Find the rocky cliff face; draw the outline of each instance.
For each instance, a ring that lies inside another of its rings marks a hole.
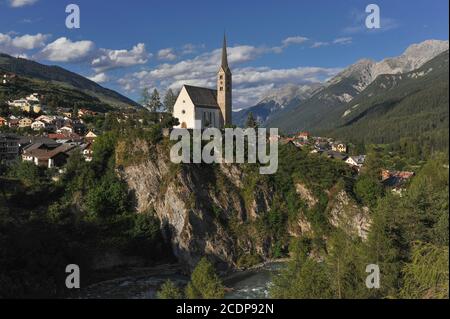
[[[255,242],[236,239],[229,230],[230,222],[241,223],[257,219],[260,213],[268,210],[271,200],[271,193],[256,190],[254,199],[247,208],[241,194],[243,173],[236,165],[225,165],[216,167],[203,165],[175,165],[170,162],[167,151],[160,145],[151,151],[145,144],[137,143],[135,148],[149,155],[149,159],[126,167],[122,170],[122,177],[126,180],[136,199],[136,208],[139,213],[154,210],[161,221],[165,238],[171,242],[174,254],[181,262],[193,267],[203,255],[208,255],[225,268],[236,266],[237,256],[241,253],[257,251],[263,256],[268,253],[263,247],[263,242]]]
[[[268,258],[273,238],[258,231],[257,225],[260,218],[270,210],[276,192],[270,184],[259,183],[250,188],[246,182],[249,178],[241,165],[175,165],[170,162],[167,147],[160,145],[151,147],[137,140],[128,156],[138,151],[143,160],[126,166],[121,170],[122,178],[127,182],[136,200],[135,206],[138,213],[154,210],[161,222],[165,238],[171,243],[174,255],[184,264],[193,268],[201,257],[207,255],[214,260],[219,268],[223,270],[237,267],[239,257],[243,255],[257,255],[263,259]],[[349,205],[350,200],[344,192],[330,202],[331,222],[336,227],[343,227],[345,221],[354,227],[349,230],[364,238],[368,218],[368,212]],[[299,212],[298,220],[289,225],[285,233],[294,236],[301,236],[311,234],[312,228],[303,212]],[[295,187],[300,198],[308,208],[317,204],[317,200],[304,184],[299,184]]]

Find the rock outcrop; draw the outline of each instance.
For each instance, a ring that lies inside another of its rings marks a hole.
[[[177,165],[170,163],[167,143],[162,143],[151,147],[140,141],[135,141],[133,148],[116,158],[117,163],[128,162],[119,169],[122,177],[127,183],[135,199],[135,206],[138,213],[154,211],[161,222],[164,237],[171,244],[174,255],[184,264],[191,268],[195,266],[200,258],[206,255],[216,262],[217,267],[221,270],[237,267],[239,256],[256,254],[263,259],[270,258],[270,250],[275,240],[274,236],[260,231],[261,218],[270,212],[277,192],[270,180],[249,175],[244,166],[228,164],[218,165],[184,164]],[[332,192],[324,190],[325,194],[330,197],[327,213],[333,226],[342,228],[350,234],[366,238],[370,223],[367,209],[359,207],[345,192]],[[299,210],[297,219],[289,222],[286,229],[286,236],[298,237],[313,234],[313,229],[304,212]],[[306,210],[314,209],[319,200],[304,184],[296,183],[295,189]],[[125,161],[119,157],[128,157],[138,154],[136,161]],[[256,177],[257,182],[252,183]]]
[[[230,222],[242,223],[248,220],[256,220],[261,213],[268,210],[271,202],[271,195],[269,191],[255,190],[254,199],[249,205],[245,204],[241,191],[243,187],[242,182],[244,174],[238,166],[230,165],[217,166],[199,165],[176,165],[171,163],[168,157],[168,152],[160,145],[153,149],[137,143],[140,152],[148,153],[150,159],[124,167],[121,172],[122,177],[128,184],[136,200],[136,209],[138,213],[154,210],[161,222],[165,238],[171,242],[174,255],[185,264],[193,268],[202,256],[207,255],[216,261],[218,267],[228,268],[236,266],[237,256],[242,252],[258,251],[264,257],[267,253],[264,241],[249,241],[234,237],[229,230]]]

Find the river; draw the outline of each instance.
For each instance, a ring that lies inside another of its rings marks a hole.
[[[152,299],[156,297],[156,291],[168,278],[180,286],[186,285],[189,279],[186,275],[181,275],[177,266],[170,265],[162,265],[143,271],[133,271],[130,275],[114,279],[101,282],[81,290],[77,298],[98,299]],[[265,299],[269,297],[268,293],[272,278],[285,264],[284,262],[271,262],[249,270],[241,271],[232,274],[224,278],[224,284],[229,290],[226,295],[226,299]]]

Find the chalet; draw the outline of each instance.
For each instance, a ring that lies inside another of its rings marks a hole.
[[[309,132],[300,132],[297,136],[297,138],[304,141],[308,141],[310,137],[310,136]]]
[[[30,104],[28,100],[24,99],[19,99],[17,100],[9,101],[6,103],[10,106],[20,108],[22,109],[27,106],[30,106]]]
[[[332,144],[332,149],[334,152],[347,153],[347,145],[341,142],[336,142]]]
[[[78,115],[79,117],[88,116],[94,116],[98,114],[96,112],[85,109],[81,109],[78,111]]]
[[[401,194],[405,188],[407,183],[411,178],[415,176],[415,172],[405,171],[392,171],[383,169],[381,173],[382,183],[386,188],[391,189],[393,193]]]
[[[57,131],[57,133],[61,134],[65,134],[65,135],[74,133],[74,131],[72,127],[70,126],[66,126],[59,128]]]
[[[55,116],[43,115],[42,115],[38,117],[37,116],[36,121],[41,121],[47,124],[51,124],[55,122],[56,118]]]
[[[357,167],[361,168],[363,165],[365,161],[366,157],[365,155],[360,155],[358,156],[350,156],[346,161],[346,163],[352,167]]]
[[[94,132],[90,131],[89,131],[84,138],[85,138],[85,140],[91,143],[95,142],[96,138],[97,138],[97,136]]]
[[[66,163],[67,159],[70,155],[77,147],[75,144],[50,144],[36,143],[38,144],[33,144],[24,149],[22,156],[22,160],[31,162],[38,166],[50,168],[63,166]]]
[[[86,162],[91,162],[93,158],[93,154],[92,143],[86,143],[88,144],[83,144],[81,147],[82,153],[84,158]]]
[[[33,122],[31,119],[27,118],[23,118],[19,120],[19,128],[22,128],[31,127],[31,125]]]
[[[36,121],[31,124],[31,128],[36,131],[43,130],[46,128],[46,123],[42,121]]]

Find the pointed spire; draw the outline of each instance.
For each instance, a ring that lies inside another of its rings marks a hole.
[[[221,65],[224,70],[227,70],[229,68],[228,65],[227,51],[227,47],[226,36],[224,32],[223,46],[222,51],[222,58]]]

